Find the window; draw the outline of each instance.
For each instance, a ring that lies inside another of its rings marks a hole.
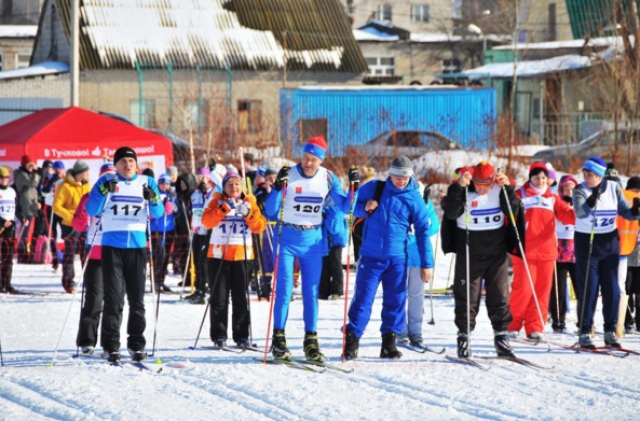
[[[202,103],[202,109],[200,109],[199,101],[189,101],[186,105],[183,114],[183,126],[186,131],[191,127],[193,129],[198,129],[204,127],[209,108],[208,102],[203,100]]]
[[[328,133],[328,119],[304,119],[299,121],[300,144],[305,144],[307,140],[313,137],[321,135],[329,142]]]
[[[24,68],[29,67],[31,55],[30,53],[18,53],[16,59],[16,68]]]
[[[261,116],[262,100],[238,100],[238,131],[240,134],[253,133],[257,133],[261,131]]]
[[[382,21],[386,21],[390,22],[392,19],[392,6],[387,4],[382,4],[378,6],[378,20]]]
[[[380,76],[395,76],[395,58],[391,56],[381,56],[379,57],[366,57],[367,64],[369,65],[369,75]]]
[[[411,18],[412,22],[418,22],[429,23],[429,5],[411,5]]]
[[[156,124],[155,113],[156,113],[155,106],[155,101],[146,99],[142,101],[142,105],[138,98],[130,101],[131,118],[133,122],[137,124],[142,127],[155,128]]]

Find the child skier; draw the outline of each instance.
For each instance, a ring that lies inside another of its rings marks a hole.
[[[9,187],[10,173],[5,167],[0,167],[0,256],[1,260],[0,275],[0,292],[9,294],[17,292],[11,284],[12,276],[13,260],[15,244],[14,239],[15,235],[16,201],[16,191],[11,187]],[[23,224],[28,224],[28,220],[24,219]]]
[[[158,179],[158,186],[160,194],[160,199],[164,207],[164,215],[160,218],[155,218],[151,220],[151,246],[153,251],[154,275],[155,288],[157,292],[171,292],[170,288],[164,284],[167,272],[169,258],[175,242],[175,213],[178,211],[176,198],[171,196],[171,177],[167,174],[162,174]]]

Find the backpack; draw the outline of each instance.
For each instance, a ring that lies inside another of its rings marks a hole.
[[[362,218],[357,218],[354,222],[352,226],[352,234],[357,238],[362,239],[362,230],[364,222],[367,217],[360,217]],[[374,194],[372,200],[375,200],[379,205],[386,181],[384,180],[376,180],[376,186]],[[374,212],[373,210],[370,214]]]

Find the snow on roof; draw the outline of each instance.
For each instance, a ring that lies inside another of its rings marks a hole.
[[[454,42],[459,42],[466,41],[464,42],[475,41],[479,42],[483,41],[483,36],[477,35],[465,36],[448,34],[446,33],[411,33],[410,39],[412,42],[429,43]],[[511,41],[511,37],[507,35],[501,35],[489,34],[485,36],[488,41],[498,43]]]
[[[593,60],[589,57],[576,55],[564,55],[543,60],[521,61],[517,63],[517,75],[520,77],[529,77],[569,70],[581,69],[589,67],[593,64]],[[461,72],[472,79],[478,79],[483,77],[500,78],[511,78],[514,74],[514,67],[513,62],[507,62],[505,63],[495,63],[489,64],[473,69]]]
[[[69,68],[68,64],[60,62],[47,61],[25,68],[4,71],[0,71],[0,80],[40,76],[56,74],[69,72]]]
[[[38,25],[0,25],[0,38],[34,38],[37,34]]]
[[[535,43],[520,43],[516,44],[516,49],[521,50],[561,49],[574,48],[582,48],[585,44],[585,39],[577,39],[573,40],[558,41]],[[592,47],[606,47],[618,44],[622,44],[622,37],[601,37],[599,38],[592,38],[588,40],[587,46]],[[504,46],[499,46],[492,48],[495,50],[512,50],[514,45],[506,45]],[[630,37],[632,44],[634,39],[632,35],[632,37]]]
[[[195,1],[173,0],[150,0],[133,2],[129,0],[84,0],[82,8],[83,30],[96,52],[100,65],[105,68],[134,67],[136,62],[145,66],[171,63],[175,66],[192,66],[196,64],[216,68],[238,67],[261,68],[283,68],[286,58],[307,68],[320,64],[337,69],[341,66],[345,53],[344,43],[354,39],[349,35],[345,41],[336,33],[334,42],[304,44],[310,48],[292,48],[292,44],[306,35],[292,30],[289,48],[285,50],[272,31],[249,28],[241,23],[238,12],[227,9],[225,0],[205,0]],[[288,6],[278,13],[295,17]],[[269,28],[269,23],[258,23],[255,27]],[[318,13],[314,9],[307,13]]]
[[[364,41],[368,41],[387,42],[392,41],[394,42],[399,40],[399,36],[382,36],[378,34],[372,33],[373,32],[357,29],[353,29],[353,33],[355,38],[357,42]]]

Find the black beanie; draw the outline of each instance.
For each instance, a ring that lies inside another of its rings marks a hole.
[[[116,150],[113,161],[114,165],[116,165],[120,159],[127,157],[133,158],[136,162],[137,164],[137,156],[135,152],[132,148],[124,146]]]
[[[628,179],[626,187],[627,190],[632,189],[640,189],[640,177],[638,176],[633,176]]]

